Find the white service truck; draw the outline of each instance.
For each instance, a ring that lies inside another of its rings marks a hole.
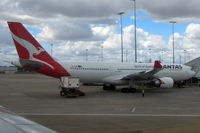
[[[78,89],[79,87],[80,82],[79,78],[66,76],[65,77],[61,77],[61,83],[62,87],[69,88]]]
[[[85,94],[79,90],[80,86],[80,79],[76,77],[64,76],[65,77],[61,77],[61,88],[60,95],[62,96],[75,97],[80,96],[84,96]]]

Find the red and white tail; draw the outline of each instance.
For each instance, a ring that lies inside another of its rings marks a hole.
[[[25,28],[21,23],[15,22],[8,22],[8,26],[9,26],[12,37],[19,56],[20,62],[23,67],[29,70],[35,71],[46,75],[51,76],[58,78],[62,77],[63,76],[70,76],[70,74],[64,69],[62,65],[61,65],[52,58],[45,50],[35,39]]]
[[[158,60],[156,60],[154,64],[154,69],[162,69],[162,66],[160,61]]]

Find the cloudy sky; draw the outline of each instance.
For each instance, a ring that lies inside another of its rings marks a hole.
[[[23,23],[27,29],[31,32],[47,51],[50,53],[51,49],[50,44],[53,44],[53,56],[61,60],[72,61],[86,61],[86,49],[88,49],[88,61],[97,62],[101,61],[102,46],[103,48],[103,62],[120,62],[121,58],[120,54],[121,50],[120,33],[120,20],[117,13],[122,11],[125,12],[123,19],[124,47],[124,61],[130,62],[134,62],[134,43],[133,6],[133,2],[129,0],[18,0],[1,0],[0,5],[0,60],[10,60],[17,59],[17,54],[10,35],[6,21],[17,21]],[[138,61],[142,62],[146,62],[151,58],[153,60],[160,59],[164,62],[168,63],[172,63],[172,25],[168,22],[172,20],[177,22],[175,25],[175,63],[183,63],[199,56],[200,42],[200,1],[196,0],[136,0],[137,6],[137,35],[138,57]],[[0,65],[9,65],[1,61],[0,61]]]

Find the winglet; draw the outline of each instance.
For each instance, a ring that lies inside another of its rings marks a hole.
[[[158,60],[156,60],[154,64],[154,69],[162,69],[162,66],[160,61]]]

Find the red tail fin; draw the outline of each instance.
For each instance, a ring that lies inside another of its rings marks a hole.
[[[154,64],[154,68],[157,69],[162,69],[162,65],[160,64],[161,62],[157,60],[156,60]]]
[[[10,29],[12,37],[18,53],[20,60],[21,65],[26,68],[30,70],[31,70],[51,76],[59,78],[62,76],[70,76],[70,74],[57,62],[47,53],[44,49],[34,38],[25,28],[21,23],[15,22],[8,22],[8,25]]]

